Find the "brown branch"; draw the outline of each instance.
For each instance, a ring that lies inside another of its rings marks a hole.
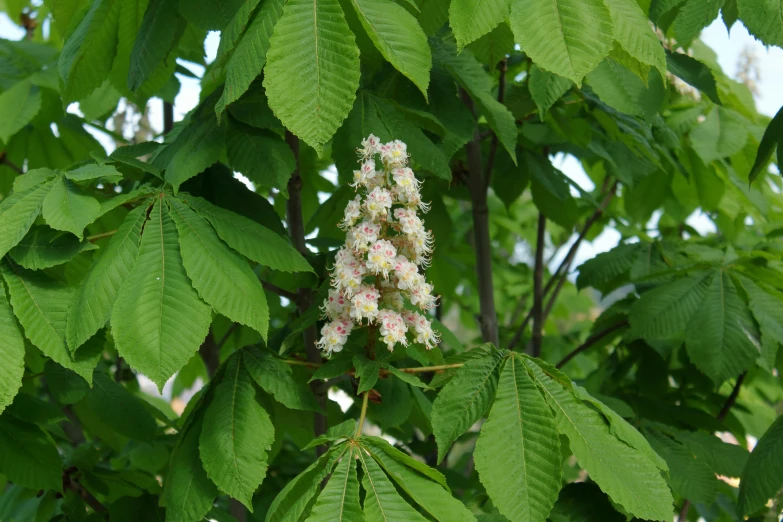
[[[592,335],[581,345],[572,351],[557,363],[556,367],[560,369],[571,360],[579,354],[587,350],[600,340],[619,329],[628,325],[627,321],[622,321]]]
[[[716,418],[719,422],[723,422],[728,414],[731,407],[735,404],[744,381],[746,377],[747,372],[742,372],[738,377],[730,395],[717,415]],[[690,500],[685,499],[678,516],[677,522],[684,522],[687,518],[688,512],[691,504]]]
[[[541,354],[543,330],[543,302],[544,296],[542,284],[543,278],[543,253],[545,246],[546,217],[543,213],[539,213],[537,232],[536,254],[534,272],[534,290],[532,314],[533,318],[532,349],[532,355],[538,358]]]
[[[63,473],[63,490],[71,490],[78,494],[80,498],[96,512],[106,514],[108,509],[95,497],[88,491],[82,485],[73,475],[78,469],[74,467],[66,469]]]
[[[174,119],[173,104],[165,101],[163,103],[163,134],[168,134],[173,128],[174,123]]]
[[[497,134],[493,131],[484,178],[484,191],[488,190],[490,183],[495,159],[498,147],[499,141]],[[507,69],[507,59],[505,58],[499,62],[498,67],[500,72],[499,77],[498,90],[498,94],[497,98],[498,102],[502,104],[504,100],[506,75]]]
[[[467,183],[471,194],[474,242],[474,248],[476,256],[476,270],[480,309],[479,324],[484,342],[490,342],[497,346],[499,342],[497,314],[495,309],[494,290],[492,279],[491,246],[489,230],[489,211],[487,201],[487,189],[482,172],[481,141],[478,126],[475,126],[473,138],[465,145],[468,162],[468,178]],[[460,89],[460,96],[473,115],[476,116],[473,101],[464,89]]]
[[[288,299],[294,303],[298,302],[299,297],[296,293],[288,291],[273,284],[267,281],[261,280],[262,285],[264,289],[280,296]]]
[[[295,158],[295,168],[287,185],[289,197],[286,203],[286,215],[288,231],[292,240],[292,244],[303,256],[309,253],[306,246],[301,194],[303,183],[300,173],[299,152],[299,139],[290,132],[286,130],[285,138]],[[310,363],[317,363],[321,362],[321,356],[316,344],[317,333],[316,324],[306,328],[303,333],[305,352]],[[305,313],[312,305],[312,291],[308,288],[299,288],[296,303],[300,315]],[[322,413],[314,413],[314,429],[316,437],[325,433],[327,428],[327,419]],[[326,404],[326,393],[320,383],[314,382],[309,384],[317,401],[325,411]],[[318,456],[322,455],[326,450],[322,445],[315,449]]]
[[[24,171],[17,165],[7,158],[7,153],[4,151],[0,153],[0,163],[5,165],[15,171],[17,174],[22,175],[24,174]]]
[[[223,346],[234,332],[238,329],[240,323],[233,323],[227,330],[221,338],[216,344],[215,349],[218,354]]]
[[[210,332],[201,345],[198,352],[204,363],[207,370],[207,373],[210,378],[214,376],[219,366],[219,350],[215,342],[213,337]]]

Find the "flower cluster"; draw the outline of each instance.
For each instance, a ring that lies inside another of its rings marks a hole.
[[[321,309],[329,321],[322,329],[318,345],[327,355],[341,351],[354,326],[373,325],[390,351],[398,344],[407,345],[409,338],[431,350],[440,340],[425,314],[405,309],[405,300],[424,312],[434,307],[438,299],[420,269],[428,265],[433,246],[432,236],[419,216],[419,211],[428,212],[429,206],[421,201],[420,183],[408,165],[407,145],[398,140],[383,144],[373,134],[363,140],[359,150],[361,167],[355,171],[353,185],[359,194],[347,204],[341,226],[346,232],[346,244],[338,251],[332,273],[332,287]]]

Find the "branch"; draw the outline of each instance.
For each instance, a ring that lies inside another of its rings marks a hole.
[[[537,232],[536,254],[534,272],[534,298],[532,311],[533,319],[532,350],[532,355],[538,358],[541,354],[543,329],[543,303],[544,295],[542,286],[543,276],[543,253],[545,246],[546,217],[543,213],[539,213]]]
[[[288,231],[291,237],[293,246],[304,256],[308,253],[305,241],[305,236],[301,194],[303,183],[300,175],[299,150],[299,139],[289,131],[285,131],[285,139],[291,150],[295,159],[296,165],[287,185],[289,197],[286,203],[286,217]],[[317,333],[316,326],[312,325],[305,329],[303,333],[304,343],[307,358],[310,363],[317,363],[321,362],[321,356],[316,344]],[[300,315],[305,313],[311,306],[312,294],[309,288],[299,288],[296,302]],[[327,428],[327,419],[323,414],[315,413],[314,418],[314,429],[316,437],[325,433]],[[326,394],[319,383],[313,382],[309,385],[317,401],[325,412]],[[319,446],[316,450],[318,457],[325,452],[325,448]]]
[[[82,500],[92,508],[95,512],[107,514],[107,508],[95,497],[88,491],[83,486],[79,481],[71,475],[78,469],[74,467],[66,469],[63,473],[63,489],[66,490],[70,489],[79,495]]]
[[[117,232],[117,229],[110,231],[90,236],[87,236],[86,239],[89,242],[94,242],[101,239],[112,236],[113,235]]]
[[[174,119],[173,104],[163,100],[163,134],[168,134],[173,128],[174,123]]]
[[[716,418],[720,423],[724,420],[732,406],[736,403],[741,387],[745,379],[747,372],[744,372],[738,376],[734,388],[716,417]],[[683,522],[687,519],[687,515],[691,504],[690,500],[685,499],[678,516],[677,522]]]
[[[488,190],[490,184],[495,158],[497,151],[499,139],[496,133],[492,132],[492,137],[484,178],[484,191]],[[502,104],[504,100],[506,74],[507,68],[507,59],[505,58],[499,62],[498,69],[500,70],[498,88],[498,94],[497,98],[498,102]]]
[[[219,353],[221,349],[230,337],[237,329],[239,327],[239,323],[232,323],[232,324],[221,338],[216,344],[215,348],[217,353]]]
[[[612,333],[628,324],[627,321],[623,321],[592,335],[581,345],[565,356],[562,360],[557,363],[556,367],[560,369],[571,360],[579,354],[587,350],[597,342]]]
[[[0,155],[0,163],[5,165],[15,171],[17,174],[22,175],[24,174],[24,171],[17,165],[7,158],[7,154],[4,150]]]
[[[267,281],[261,280],[262,285],[264,289],[280,296],[288,299],[294,303],[298,303],[299,296],[295,293],[289,291],[279,287]]]
[[[481,148],[481,138],[476,124],[473,137],[466,145],[466,153],[468,160],[468,186],[471,195],[474,239],[474,248],[476,255],[476,270],[480,309],[479,324],[484,342],[490,342],[497,346],[499,341],[497,316],[495,308],[494,289],[492,282],[491,247],[489,231],[489,211],[487,203],[487,188],[482,171]],[[475,108],[472,100],[464,89],[460,89],[460,96],[475,118]]]

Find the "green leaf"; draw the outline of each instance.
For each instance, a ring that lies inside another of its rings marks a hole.
[[[105,180],[113,182],[117,182],[122,179],[122,175],[117,169],[110,165],[88,164],[63,173],[66,178],[76,182],[98,180]]]
[[[0,414],[12,402],[21,386],[25,367],[24,360],[25,349],[23,337],[6,296],[5,286],[0,282]]]
[[[429,385],[422,381],[420,378],[413,374],[408,372],[404,372],[393,366],[387,364],[383,364],[383,368],[387,370],[389,374],[393,375],[399,379],[413,386],[420,387],[420,388],[429,389]]]
[[[266,339],[269,323],[269,312],[263,288],[259,280],[246,261],[227,247],[219,238],[207,221],[192,210],[184,202],[170,197],[167,201],[179,235],[179,241],[183,264],[194,287],[202,298],[216,311],[234,321],[255,329]]]
[[[503,21],[493,29],[468,45],[467,47],[476,58],[480,61],[487,64],[499,64],[507,55],[512,53],[515,47],[514,36],[507,21]]]
[[[363,437],[362,444],[369,447],[372,456],[388,475],[404,490],[407,495],[432,516],[436,520],[447,520],[451,522],[475,522],[475,516],[466,508],[464,504],[452,496],[445,485],[445,480],[438,472],[401,452],[382,439],[375,437]],[[438,482],[432,480],[432,473],[437,473]],[[421,474],[422,468],[429,473]]]
[[[740,445],[724,442],[716,435],[703,432],[679,430],[667,426],[669,432],[673,435],[675,439],[684,444],[695,457],[704,461],[715,474],[731,477],[741,477],[749,456],[748,450]]]
[[[359,51],[337,0],[289,0],[271,38],[264,78],[264,83],[270,107],[286,127],[321,154],[325,143],[331,138],[351,110],[360,79],[359,62]],[[296,61],[296,66],[292,67],[292,60]]]
[[[595,483],[577,482],[568,484],[561,490],[559,498],[550,515],[551,522],[625,522],[627,517],[615,510],[611,502]]]
[[[275,400],[289,408],[300,410],[319,411],[321,410],[310,389],[294,379],[291,367],[280,359],[268,353],[252,347],[248,347],[242,351],[243,360],[250,375],[262,389],[274,396]]]
[[[350,448],[336,467],[328,482],[319,496],[306,522],[363,522],[364,518],[359,501],[359,485],[356,470],[356,459],[353,453],[361,450]]]
[[[552,72],[569,79],[581,87],[581,82],[584,76],[597,66],[610,51],[614,40],[612,19],[609,11],[601,0],[515,0],[511,6],[510,21],[513,32],[527,55],[542,69]]]
[[[174,373],[187,363],[207,336],[211,319],[211,311],[194,290],[182,264],[176,228],[162,200],[158,200],[150,212],[150,219],[145,225],[135,266],[125,279],[119,290],[111,315],[112,331],[118,351],[134,369],[146,375],[161,388]]]
[[[328,451],[296,477],[285,485],[268,509],[265,522],[297,522],[316,494],[321,482],[331,471],[337,459],[345,453],[345,446],[338,451]]]
[[[609,251],[601,253],[579,266],[579,274],[576,281],[577,288],[581,290],[589,286],[597,289],[605,295],[627,280],[627,274],[636,261],[640,254],[640,244],[622,244]]]
[[[757,347],[758,332],[750,312],[738,294],[733,282],[728,274],[721,270],[713,277],[704,299],[688,324],[686,338],[686,346],[689,358],[696,366],[716,383],[735,377],[751,366],[759,354]]]
[[[234,124],[229,126],[226,142],[229,163],[232,168],[244,174],[254,183],[263,187],[275,188],[287,194],[287,184],[296,166],[294,157],[288,144],[272,131]]]
[[[41,186],[36,186],[24,191],[16,191],[10,196],[0,201],[0,256],[4,256],[23,239],[40,213],[42,203],[51,186],[49,183]]]
[[[779,0],[736,0],[739,17],[745,26],[752,35],[768,46],[774,45],[779,47],[783,47],[783,19],[781,16],[781,5]]]
[[[61,366],[52,361],[47,361],[44,367],[44,377],[49,391],[57,403],[64,405],[69,405],[74,404],[82,400],[90,390],[88,383],[76,373]]]
[[[743,276],[740,281],[748,296],[750,309],[760,328],[762,339],[762,346],[772,343],[775,350],[778,344],[783,344],[783,318],[776,311],[783,307],[783,294],[769,287],[762,288]],[[773,358],[776,352],[767,355],[762,347],[762,357],[771,368],[774,364]]]
[[[192,196],[184,196],[180,198],[210,222],[219,236],[232,248],[244,256],[262,265],[284,272],[312,272],[312,268],[302,255],[292,247],[290,243],[278,234],[250,219],[212,204],[203,199]]]
[[[0,264],[0,270],[8,286],[11,304],[15,314],[23,328],[26,337],[46,355],[59,364],[76,372],[91,384],[92,374],[100,356],[100,350],[83,350],[72,355],[65,341],[66,319],[74,289],[49,278],[41,272],[26,270],[7,261]]]
[[[261,7],[256,9],[249,21],[245,20],[243,27],[247,27],[232,52],[225,67],[226,71],[226,77],[224,89],[215,107],[216,114],[220,117],[226,107],[240,98],[249,88],[251,84],[260,74],[265,64],[274,27],[278,22],[283,11],[284,2],[280,0],[263,1]],[[224,42],[221,35],[221,48]]]
[[[35,270],[39,270],[66,263],[82,252],[96,249],[97,247],[88,241],[84,240],[80,241],[73,235],[60,232],[44,226],[35,226],[9,253],[12,259],[24,268]]]
[[[608,105],[622,112],[649,119],[656,115],[664,99],[665,89],[658,73],[651,71],[647,85],[635,74],[614,60],[607,58],[587,76],[588,82],[600,99]]]
[[[363,355],[354,355],[353,360],[353,364],[356,369],[356,376],[359,380],[359,386],[356,394],[361,394],[372,389],[378,381],[381,366],[378,361],[369,359]]]
[[[486,414],[495,396],[498,378],[496,369],[503,359],[498,351],[492,351],[488,356],[467,360],[464,364],[438,394],[433,404],[432,415],[432,425],[438,448],[438,462],[442,460],[453,442]]]
[[[243,503],[252,512],[253,508],[252,495],[266,476],[267,454],[274,440],[274,428],[267,413],[256,400],[256,392],[249,374],[242,364],[242,358],[236,354],[228,363],[222,380],[215,389],[215,396],[207,408],[204,419],[204,425],[199,442],[200,455],[208,476],[220,489]]]
[[[748,134],[743,118],[737,112],[721,107],[714,107],[703,122],[697,124],[690,134],[690,138],[694,149],[705,164],[715,160],[731,156],[742,150],[747,142]]]
[[[13,182],[13,188],[14,192],[24,192],[31,188],[39,186],[56,176],[57,172],[47,168],[39,168],[37,169],[29,170],[22,176],[17,176]]]
[[[20,486],[36,490],[49,490],[62,491],[62,463],[56,447],[51,440],[37,425],[18,420],[8,415],[3,415],[0,419],[0,472],[12,482]]]
[[[708,66],[698,60],[687,55],[666,50],[667,65],[668,71],[677,76],[690,85],[698,89],[710,98],[715,104],[722,104],[718,93],[716,80],[714,74]]]
[[[567,79],[550,72],[541,69],[535,65],[532,65],[529,78],[529,89],[532,97],[538,108],[541,120],[543,121],[547,110],[555,104],[572,86],[572,82]]]
[[[624,50],[631,56],[640,62],[648,65],[657,69],[663,78],[666,74],[666,57],[664,48],[654,31],[650,26],[647,16],[635,0],[607,0],[606,2],[614,27],[614,36]]]
[[[654,340],[674,340],[682,338],[690,320],[698,310],[707,294],[710,283],[709,272],[699,272],[680,278],[671,283],[656,288],[643,294],[641,298],[633,305],[629,317],[632,333],[645,339]]]
[[[218,494],[217,488],[209,479],[202,465],[199,455],[199,436],[203,428],[203,415],[198,412],[193,422],[181,435],[179,442],[172,452],[169,467],[169,471],[164,482],[164,487],[161,502],[166,508],[166,520],[170,522],[190,522],[202,520],[212,507],[214,499]]]
[[[240,7],[244,0],[213,0],[208,2],[204,2],[197,0],[179,0],[179,6],[182,13],[191,23],[200,28],[208,30],[223,30]]]
[[[124,387],[102,372],[96,372],[93,379],[93,385],[85,399],[85,405],[100,416],[101,420],[115,431],[132,439],[148,442],[154,441],[157,428],[155,420],[149,412],[146,405],[139,398],[135,397]]]
[[[145,11],[134,42],[130,57],[127,81],[127,86],[130,91],[135,92],[149,79],[167,57],[181,35],[180,31],[174,30],[180,23],[177,0],[150,0]]]
[[[332,442],[353,437],[356,429],[356,421],[350,419],[336,425],[329,427],[325,433],[313,439],[312,441],[302,448],[303,451],[328,442]]]
[[[109,319],[121,285],[134,267],[138,253],[142,227],[147,218],[148,205],[142,205],[129,212],[125,219],[80,284],[69,307],[66,330],[68,345],[74,351],[104,326]]]
[[[528,374],[523,361],[516,356],[511,356],[506,361],[500,375],[497,393],[487,420],[482,427],[475,449],[475,464],[481,480],[494,504],[502,514],[512,521],[526,521],[531,522],[545,520],[557,499],[561,484],[561,459],[559,438],[552,412]]]
[[[694,39],[698,37],[702,30],[717,18],[720,8],[725,0],[687,0],[684,4],[680,6],[677,16],[672,26],[678,43],[684,47],[688,47]]]
[[[374,459],[359,451],[358,455],[365,473],[363,477],[362,484],[366,494],[364,501],[363,510],[367,522],[423,522],[427,520],[405,501],[397,492],[394,486]]]
[[[100,203],[94,198],[84,193],[70,180],[63,178],[59,178],[54,181],[51,189],[43,201],[42,213],[45,220],[53,229],[70,232],[82,240],[84,228],[99,216],[101,209]]]
[[[738,504],[738,513],[742,515],[753,513],[764,507],[769,499],[775,496],[783,483],[783,416],[777,418],[760,439],[751,453],[742,475],[740,486]]]
[[[457,42],[458,51],[460,51],[467,45],[493,30],[497,26],[506,20],[509,14],[509,2],[505,0],[454,0],[450,3],[449,12],[449,22]]]
[[[761,173],[768,165],[776,146],[778,151],[778,163],[783,163],[780,158],[783,157],[783,148],[780,144],[783,139],[783,106],[770,122],[765,131],[758,149],[755,161],[748,177],[750,183],[756,180]]]
[[[122,2],[115,0],[97,0],[92,2],[64,43],[59,59],[58,70],[64,85],[62,95],[64,102],[77,101],[85,97],[100,86],[110,75],[117,50],[119,17]]]
[[[426,36],[416,20],[406,9],[390,0],[352,0],[352,4],[358,15],[360,21],[372,41],[386,60],[418,87],[426,99],[429,82],[429,74],[432,64],[432,58]]]
[[[5,115],[0,121],[0,142],[8,144],[10,138],[26,125],[31,122],[41,108],[41,97],[40,90],[28,81],[24,81],[15,84],[0,94],[0,114]]]
[[[673,510],[671,493],[661,475],[660,470],[647,456],[616,438],[610,432],[609,427],[600,414],[577,399],[569,389],[570,383],[557,380],[549,375],[535,362],[528,360],[526,364],[536,384],[555,414],[558,431],[568,437],[570,448],[581,466],[587,470],[593,480],[616,502],[628,512],[642,519],[667,521],[671,519]]]

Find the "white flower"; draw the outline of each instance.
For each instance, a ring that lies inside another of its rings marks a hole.
[[[362,199],[360,195],[358,195],[347,204],[344,214],[344,219],[339,223],[340,228],[345,229],[353,226],[361,215],[361,205]]]
[[[391,194],[388,189],[380,187],[374,187],[365,200],[364,207],[367,217],[373,220],[385,219],[393,203]]]
[[[395,344],[400,343],[407,346],[407,341],[405,335],[407,331],[407,327],[401,315],[396,311],[384,309],[379,312],[378,320],[380,327],[380,332],[381,338],[391,352]]]
[[[440,341],[438,334],[432,329],[432,323],[424,316],[416,312],[407,311],[403,314],[403,318],[410,329],[413,329],[414,338],[416,342],[424,345],[426,349],[431,349],[437,345]]]
[[[363,262],[357,259],[349,250],[342,248],[337,255],[335,265],[333,269],[333,286],[339,290],[342,290],[347,296],[351,296],[356,288],[362,283],[363,277],[366,272],[366,267]]]
[[[399,289],[406,290],[419,283],[420,277],[423,283],[423,276],[419,275],[417,265],[411,262],[405,256],[398,256],[395,261],[394,267],[394,271],[398,286]]]
[[[353,296],[351,300],[351,305],[350,316],[355,320],[360,321],[364,319],[373,320],[378,316],[378,302],[380,297],[380,293],[374,286],[368,285],[362,285]]]
[[[354,171],[354,182],[350,185],[355,187],[364,186],[366,187],[375,186],[377,178],[382,177],[384,173],[375,171],[375,160],[369,159],[361,165],[360,170]]]
[[[316,344],[321,350],[325,351],[327,356],[342,350],[353,328],[353,322],[343,319],[339,319],[328,323],[321,330],[322,337]]]
[[[378,224],[365,220],[348,232],[346,240],[346,244],[353,250],[358,253],[367,252],[370,247],[370,245],[377,241],[381,228]]]
[[[368,252],[366,264],[369,271],[377,275],[381,274],[385,277],[388,277],[390,271],[393,270],[397,253],[396,248],[389,240],[379,239],[371,246]]]
[[[345,297],[343,293],[335,289],[330,289],[328,295],[321,308],[325,316],[333,320],[340,318],[346,319],[349,314],[350,301]]]
[[[407,163],[408,158],[407,149],[407,145],[399,140],[393,140],[395,141],[381,145],[380,150],[381,157],[385,165],[389,167],[404,167]]]
[[[359,154],[363,159],[367,159],[376,154],[380,153],[380,141],[377,137],[371,134],[361,142],[362,148],[358,150]]]
[[[432,308],[436,305],[437,298],[432,294],[433,286],[429,283],[419,281],[417,285],[413,287],[409,290],[409,298],[411,303],[423,310],[427,310]]]

